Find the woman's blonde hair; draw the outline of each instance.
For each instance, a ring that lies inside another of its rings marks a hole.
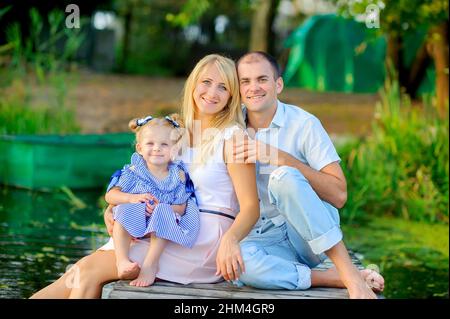
[[[239,91],[239,85],[238,78],[234,61],[226,57],[216,54],[210,54],[201,59],[194,68],[187,79],[184,87],[181,113],[188,131],[192,135],[195,115],[197,110],[193,95],[195,89],[200,76],[209,66],[214,65],[216,66],[224,82],[226,88],[230,95],[229,101],[223,109],[216,114],[212,122],[212,127],[221,130],[236,124],[243,128],[244,126],[244,121],[241,106]],[[212,137],[206,140],[202,140],[200,159],[201,164],[205,162],[210,154],[216,140]]]

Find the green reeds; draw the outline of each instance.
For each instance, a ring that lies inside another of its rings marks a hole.
[[[29,13],[31,25],[28,38],[24,38],[20,23],[12,23],[5,29],[5,35],[8,43],[0,51],[0,56],[6,64],[0,64],[0,134],[66,134],[79,132],[79,127],[76,121],[75,111],[67,101],[68,92],[76,79],[76,75],[69,76],[68,70],[70,63],[84,38],[79,29],[67,29],[64,24],[64,13],[60,10],[51,11],[47,17],[48,29],[44,28],[45,22],[36,9],[32,8]],[[40,97],[42,101],[37,103]]]
[[[343,218],[362,218],[366,215],[397,216],[412,220],[448,223],[449,210],[448,201],[449,179],[449,122],[448,117],[440,118],[429,97],[424,97],[423,106],[413,106],[408,96],[402,95],[398,83],[387,81],[381,93],[381,102],[377,103],[371,134],[365,140],[344,146],[340,150],[348,183],[348,202],[341,212]]]

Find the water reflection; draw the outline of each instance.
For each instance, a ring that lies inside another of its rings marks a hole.
[[[75,192],[76,196],[86,204],[86,208],[78,209],[74,202],[62,191],[50,193],[33,192],[0,186],[0,298],[27,298],[34,292],[55,280],[65,271],[66,267],[91,252],[102,244],[107,236],[103,223],[102,210],[98,202],[102,194],[102,190]]]

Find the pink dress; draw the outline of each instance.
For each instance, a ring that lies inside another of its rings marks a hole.
[[[196,150],[191,148],[186,149],[180,159],[186,164],[195,187],[195,192],[200,210],[200,229],[197,241],[192,248],[187,248],[169,241],[159,261],[159,270],[156,278],[183,284],[196,283],[214,283],[222,280],[221,276],[216,276],[216,256],[222,236],[230,227],[234,220],[228,216],[235,217],[239,210],[239,206],[232,182],[223,159],[223,142],[231,137],[235,131],[240,130],[236,125],[224,130],[217,139],[213,154],[205,165],[193,165],[192,163],[196,156]],[[142,265],[150,244],[149,240],[135,240],[131,245],[130,252],[130,259]],[[98,250],[114,250],[114,245],[111,237],[109,242]],[[222,212],[222,215],[202,211]]]

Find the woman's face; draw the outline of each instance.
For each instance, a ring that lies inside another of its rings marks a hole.
[[[221,111],[228,103],[231,97],[230,93],[226,88],[224,79],[221,76],[218,69],[214,64],[209,64],[204,70],[199,77],[193,93],[193,96],[197,111],[200,117],[211,116]]]

